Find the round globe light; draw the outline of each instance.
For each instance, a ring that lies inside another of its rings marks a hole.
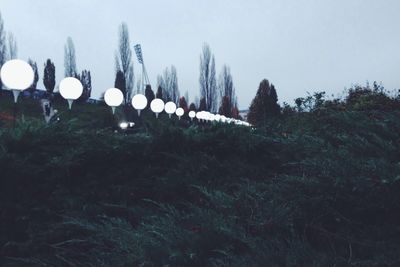
[[[69,109],[71,109],[73,101],[77,99],[82,95],[83,89],[82,83],[77,79],[73,77],[68,77],[63,79],[60,83],[59,87],[59,91],[62,97],[67,100],[69,105]]]
[[[184,109],[179,107],[178,109],[177,107],[175,114],[176,112],[176,114],[179,118],[180,121],[182,115],[183,117],[184,114]]]
[[[209,119],[211,122],[215,121],[215,115],[211,113],[209,115]]]
[[[131,101],[132,105],[137,111],[139,116],[140,116],[140,111],[146,108],[148,102],[146,96],[142,94],[136,94],[132,99]]]
[[[190,111],[189,114],[188,114],[192,121],[193,121],[193,120],[196,116],[196,112],[194,111]]]
[[[220,114],[216,114],[214,118],[215,121],[219,122],[221,119],[221,115]]]
[[[200,121],[202,118],[202,111],[200,111],[196,113],[196,118]]]
[[[176,108],[176,104],[174,102],[170,101],[166,103],[165,106],[165,110],[166,112],[169,116],[171,119],[171,116],[174,112],[175,114]]]
[[[162,99],[156,98],[153,100],[152,101],[150,105],[151,110],[155,113],[157,118],[158,118],[158,114],[162,112],[164,109],[164,101]]]
[[[4,84],[8,89],[12,90],[14,98],[14,102],[16,103],[20,92],[28,88],[33,83],[34,79],[34,72],[31,66],[26,62],[22,60],[16,59],[8,61],[1,67],[0,74],[1,79]]]
[[[107,105],[111,107],[112,109],[113,114],[115,113],[115,109],[116,107],[121,105],[124,99],[124,97],[122,91],[116,88],[110,88],[105,92],[104,97],[104,99]]]

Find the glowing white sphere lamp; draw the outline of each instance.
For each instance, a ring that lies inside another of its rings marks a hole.
[[[34,80],[34,72],[31,66],[26,62],[22,60],[16,59],[8,61],[1,67],[0,74],[1,79],[4,84],[8,89],[12,90],[14,98],[14,102],[17,103],[18,95],[19,97],[20,92],[30,87]]]
[[[162,112],[164,109],[164,101],[162,99],[156,98],[150,103],[150,107],[152,111],[156,114],[156,118],[158,118],[158,114]]]
[[[196,117],[200,122],[202,118],[202,111],[198,111],[200,112],[196,112]]]
[[[171,101],[170,101],[165,104],[165,110],[166,112],[169,116],[170,119],[173,113],[174,114],[176,110],[176,108],[177,108],[175,103]]]
[[[210,113],[208,118],[210,118],[208,119],[212,122],[215,121],[215,114]]]
[[[226,116],[222,115],[221,116],[220,120],[222,123],[226,123],[227,121],[227,120]]]
[[[190,111],[189,114],[188,114],[191,120],[192,122],[193,120],[196,116],[196,112],[194,111]]]
[[[179,120],[182,118],[180,117],[184,115],[184,109],[179,107],[179,108],[176,109],[175,114],[178,116]]]
[[[131,102],[133,107],[137,110],[138,114],[139,117],[140,115],[141,110],[145,109],[147,105],[148,102],[146,96],[142,94],[137,94],[132,98]]]
[[[82,83],[77,79],[73,77],[68,77],[63,79],[60,83],[59,87],[59,91],[62,97],[68,101],[69,109],[71,109],[73,101],[77,99],[82,95],[83,89]]]
[[[122,91],[116,88],[111,88],[107,89],[104,95],[104,99],[107,105],[111,107],[112,109],[112,113],[115,114],[115,109],[123,103],[124,97]]]

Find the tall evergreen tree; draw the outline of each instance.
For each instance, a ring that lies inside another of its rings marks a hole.
[[[154,100],[155,96],[155,95],[150,85],[146,85],[145,92],[145,96],[147,99],[147,107],[145,108],[148,108],[149,107],[152,100]]]
[[[205,98],[201,98],[199,104],[199,111],[207,111],[207,107],[206,100]]]
[[[161,86],[158,86],[158,88],[156,94],[156,98],[157,98],[161,99],[165,101],[163,98],[163,90]]]
[[[188,111],[188,105],[186,100],[184,96],[183,96],[179,98],[179,107],[181,107],[184,111],[186,114]]]
[[[55,84],[55,66],[53,62],[49,59],[48,58],[44,66],[43,81],[44,87],[45,85],[46,91],[50,94],[52,94],[54,90]]]
[[[260,84],[257,93],[250,106],[248,116],[248,120],[251,124],[258,125],[263,124],[270,118],[276,116],[280,113],[280,107],[278,101],[277,94],[274,85],[270,84],[268,80],[264,79]]]
[[[189,111],[196,111],[197,110],[196,107],[195,103],[192,102],[189,106]]]

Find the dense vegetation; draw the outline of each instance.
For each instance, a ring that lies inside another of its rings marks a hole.
[[[61,122],[45,125],[34,118],[25,117],[14,129],[2,127],[0,133],[0,266],[398,266],[400,262],[400,112],[395,109],[390,110],[339,108],[351,102],[332,105],[326,101],[319,107],[318,97],[307,101],[312,102],[312,112],[299,112],[286,108],[286,114],[256,129],[231,125],[187,125],[165,118],[156,120],[149,114],[136,132],[127,134],[114,132],[106,126],[112,121],[109,109],[103,106],[75,105],[72,114],[62,111]],[[19,111],[30,104],[22,99]]]

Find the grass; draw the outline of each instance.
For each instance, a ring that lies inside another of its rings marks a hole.
[[[4,128],[0,130],[0,266],[398,266],[400,262],[400,145],[400,113],[376,111],[323,111],[296,114],[271,122],[263,128],[254,129],[229,125],[187,125],[182,122],[165,118],[157,120],[150,114],[144,114],[137,131],[131,134],[114,133],[109,126],[113,119],[107,107],[76,105],[70,114],[64,112],[60,123],[45,125],[36,118],[25,117],[14,129]],[[22,101],[21,109],[29,108]],[[125,119],[118,113],[118,120]]]

